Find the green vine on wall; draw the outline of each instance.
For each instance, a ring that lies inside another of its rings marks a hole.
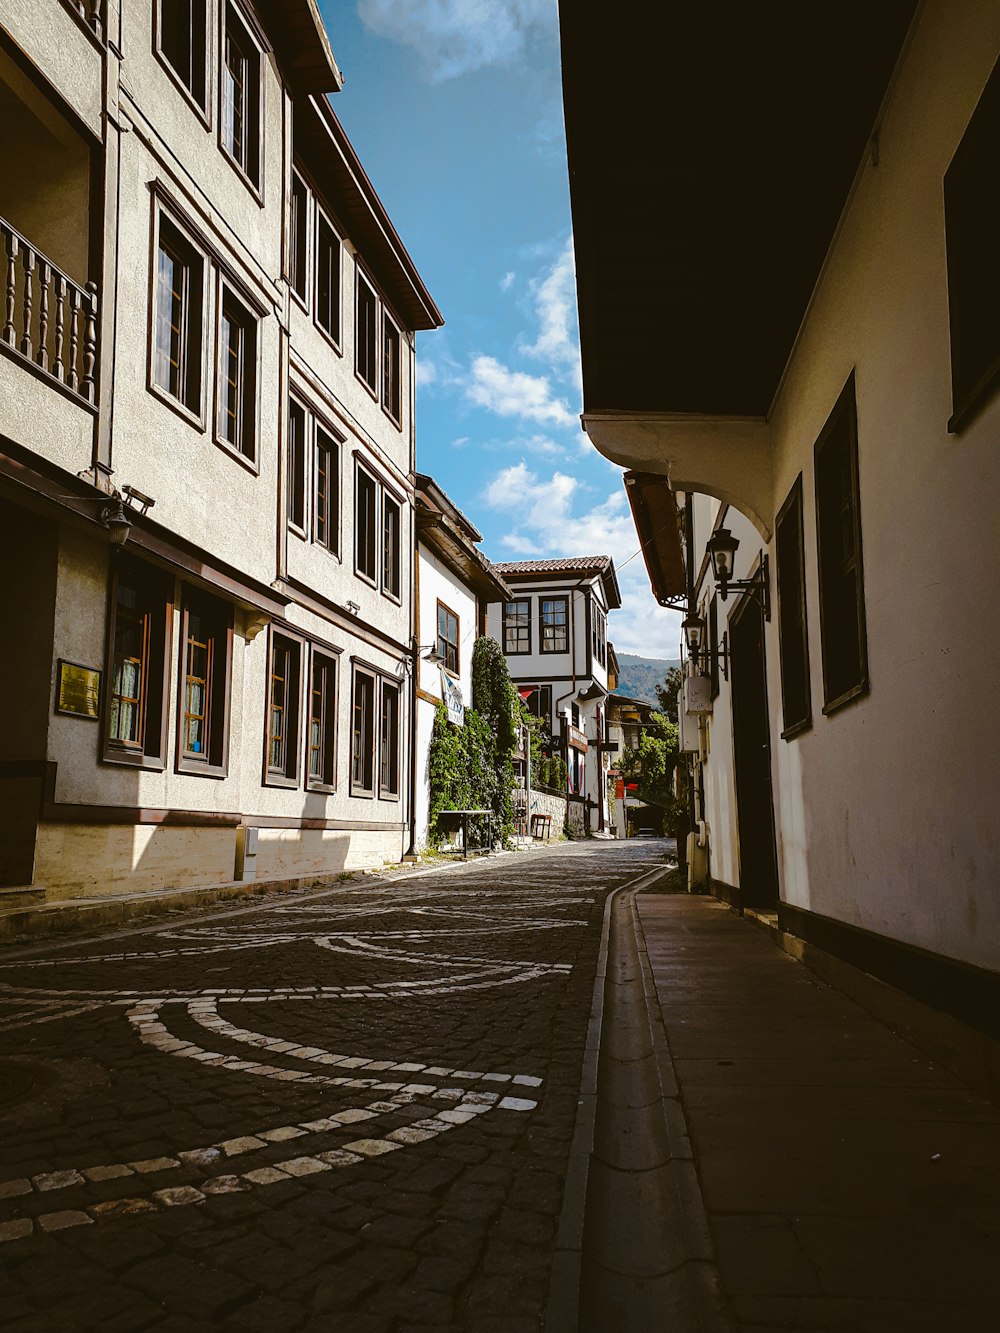
[[[443,836],[437,826],[437,815],[443,811],[462,809],[491,809],[494,816],[494,834],[507,844],[513,832],[512,790],[513,786],[513,756],[517,741],[517,721],[520,715],[520,699],[510,679],[505,658],[496,641],[483,637],[475,642],[472,661],[472,706],[465,710],[464,725],[459,727],[449,721],[443,703],[436,708],[429,755],[430,809],[430,839],[439,846]],[[470,826],[470,845],[481,845],[485,840],[485,827]]]

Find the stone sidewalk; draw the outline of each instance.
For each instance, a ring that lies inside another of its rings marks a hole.
[[[795,1329],[843,1333],[991,1333],[1000,1327],[1000,1109],[774,946],[761,929],[710,898],[640,894],[636,903],[692,1144],[722,1285],[737,1327],[759,1333]]]

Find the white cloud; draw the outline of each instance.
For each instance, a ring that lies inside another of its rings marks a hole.
[[[516,275],[514,271],[507,271],[504,275],[499,284],[501,292],[507,292],[515,281]]]
[[[514,533],[508,533],[501,538],[501,544],[516,555],[525,557],[540,556],[544,550],[528,538]]]
[[[358,14],[367,28],[373,33],[415,49],[433,82],[441,82],[485,67],[505,65],[522,55],[530,38],[539,31],[554,31],[556,23],[556,0],[358,0]]]
[[[534,342],[524,346],[525,353],[555,368],[564,367],[574,372],[574,377],[579,381],[580,350],[577,329],[575,272],[573,245],[570,238],[553,264],[533,285],[538,323],[538,334]]]
[[[518,417],[544,424],[572,427],[577,421],[564,399],[555,397],[547,376],[535,376],[509,369],[492,356],[481,355],[474,358],[471,368],[471,379],[465,386],[466,397],[473,403],[503,416]]]
[[[524,460],[496,474],[486,490],[485,501],[493,508],[516,516],[513,529],[500,538],[500,546],[520,557],[544,556],[609,555],[614,559],[622,594],[623,607],[610,615],[608,634],[618,649],[647,656],[672,658],[677,655],[680,614],[659,607],[651,595],[648,575],[641,554],[636,554],[639,543],[623,489],[617,489],[589,508],[576,508],[573,502],[582,494],[577,480],[557,471],[546,479],[530,469]]]
[[[418,388],[426,388],[436,383],[438,379],[438,369],[435,363],[425,357],[418,357],[416,359],[417,384]]]

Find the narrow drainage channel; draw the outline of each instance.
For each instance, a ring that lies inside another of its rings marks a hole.
[[[663,877],[661,872],[634,882],[613,894],[607,909],[582,1092],[550,1294],[546,1333],[605,1333],[619,1329],[645,1333],[731,1333],[734,1326],[724,1307],[697,1174],[635,907],[635,894]]]

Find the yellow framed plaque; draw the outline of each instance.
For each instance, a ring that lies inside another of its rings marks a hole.
[[[60,659],[56,703],[56,712],[95,720],[99,718],[100,704],[101,671]]]

